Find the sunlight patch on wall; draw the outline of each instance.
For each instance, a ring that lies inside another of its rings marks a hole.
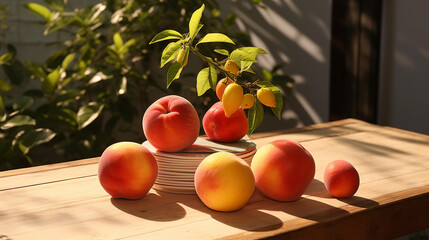
[[[289,23],[286,19],[275,12],[268,9],[257,9],[263,18],[275,28],[285,36],[292,40],[308,54],[312,57],[319,62],[325,62],[326,60],[320,48],[317,44],[304,34],[297,29],[296,27]]]

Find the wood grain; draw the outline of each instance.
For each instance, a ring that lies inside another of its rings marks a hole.
[[[297,129],[252,135],[252,139],[259,147],[275,139],[288,138],[298,140],[312,153],[316,163],[316,174],[312,184],[300,200],[293,202],[280,202],[269,200],[256,191],[246,206],[241,210],[230,213],[215,212],[206,208],[196,195],[178,195],[151,190],[147,196],[139,200],[112,199],[100,186],[97,176],[97,158],[31,168],[0,172],[0,233],[12,239],[196,239],[257,239],[264,238],[333,239],[383,239],[397,237],[429,226],[429,136],[349,119]],[[322,181],[324,168],[329,162],[336,159],[349,160],[360,172],[361,186],[354,197],[345,199],[332,198],[325,189]]]

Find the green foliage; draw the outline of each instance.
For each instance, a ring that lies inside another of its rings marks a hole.
[[[183,65],[175,61],[166,72],[168,89],[165,88],[165,82],[159,80],[158,72],[153,73],[151,67],[154,56],[162,55],[161,66],[174,61],[182,45],[180,41],[197,39],[198,33],[207,34],[204,29],[215,32],[227,33],[232,39],[226,39],[224,34],[208,35],[201,45],[211,42],[216,38],[246,43],[250,40],[242,33],[228,30],[234,23],[235,15],[229,15],[225,21],[219,17],[219,6],[215,0],[181,0],[177,1],[133,0],[108,0],[82,8],[69,10],[65,0],[44,0],[44,3],[28,3],[22,6],[40,18],[38,22],[45,26],[45,35],[57,32],[68,35],[66,42],[44,62],[38,63],[16,59],[16,49],[10,45],[2,44],[0,59],[1,70],[0,79],[0,146],[0,170],[99,156],[107,146],[122,139],[117,135],[126,134],[129,141],[144,142],[141,126],[141,118],[145,110],[152,102],[151,92],[157,91],[163,94],[174,94],[185,95],[189,92],[197,92],[196,87],[191,87],[175,81],[182,73]],[[205,95],[205,101],[194,100],[193,103],[201,114],[215,101],[216,95]],[[149,44],[164,40],[179,40],[179,44],[169,44],[167,50]],[[203,8],[193,14],[196,6],[204,4],[213,14],[203,15]],[[192,34],[184,36],[178,32],[188,31]],[[178,26],[178,31],[164,30]],[[205,29],[199,23],[202,18],[205,23]],[[2,37],[7,27],[2,27]],[[209,74],[214,80],[213,69]],[[1,14],[3,20],[7,15]],[[187,72],[189,76],[197,76]]]
[[[279,81],[285,79],[279,78],[276,73],[263,70],[263,75],[265,79],[259,79],[259,75],[255,81],[242,76],[244,72],[252,74],[257,74],[252,68],[252,64],[258,61],[256,59],[259,54],[268,54],[265,50],[255,47],[236,47],[234,41],[226,35],[221,33],[208,33],[195,44],[192,43],[194,39],[203,26],[200,22],[205,6],[204,4],[193,13],[189,23],[189,32],[182,34],[174,30],[165,30],[156,35],[151,41],[150,44],[168,40],[177,39],[177,41],[169,43],[165,48],[161,56],[161,68],[169,62],[174,60],[181,49],[186,49],[195,54],[208,64],[208,67],[204,68],[198,73],[196,83],[197,95],[201,96],[210,88],[214,90],[217,82],[218,71],[242,86],[254,96],[258,89],[264,87],[269,89],[274,93],[276,100],[276,107],[270,107],[276,118],[281,119],[281,113],[283,109],[283,97],[281,91],[272,81],[275,75]],[[249,135],[261,124],[264,114],[264,110],[262,104],[257,100],[253,107],[248,111]],[[176,61],[171,64],[167,76],[167,88],[171,85],[173,81],[179,78],[184,66]],[[224,65],[227,60],[232,60],[240,69],[238,76],[232,74],[224,69]],[[230,50],[218,48],[216,44],[229,44],[233,46]],[[204,52],[200,51],[199,45],[205,45],[209,44],[208,51]],[[220,59],[213,57],[211,53],[219,54]],[[285,80],[289,81],[290,77]]]
[[[231,58],[240,63],[243,78],[246,74],[255,75],[252,66],[258,54],[267,54],[262,49],[247,47],[250,43],[248,36],[240,31],[230,31],[237,17],[232,13],[224,19],[220,19],[219,6],[215,0],[168,0],[164,1],[150,0],[108,0],[82,8],[68,10],[66,0],[44,0],[44,3],[27,3],[23,7],[41,18],[39,22],[45,26],[44,35],[58,32],[68,36],[63,45],[44,62],[22,61],[16,58],[16,49],[11,45],[1,44],[0,64],[2,72],[0,76],[0,146],[0,170],[99,156],[108,145],[121,140],[121,134],[127,134],[128,141],[144,142],[141,126],[141,118],[145,110],[153,101],[151,94],[155,90],[162,94],[197,95],[202,97],[190,99],[201,115],[217,100],[216,95],[208,89],[214,89],[221,69],[218,63]],[[186,49],[185,60],[192,51],[209,63],[199,73],[183,72],[185,64],[175,61],[181,48]],[[271,76],[270,83],[288,88],[289,78],[264,70],[263,75]],[[261,123],[263,110],[262,105],[257,103],[255,109],[248,112],[254,128]],[[154,56],[161,56],[161,67],[171,64],[164,72],[167,81],[159,77],[160,73],[150,68],[153,63]],[[189,76],[196,78],[197,82],[193,87],[175,80]],[[6,26],[2,26],[1,36],[5,36]],[[166,45],[165,40],[174,41]],[[250,83],[256,85],[259,79]],[[194,12],[197,5],[202,7]],[[2,21],[5,15],[0,14]]]

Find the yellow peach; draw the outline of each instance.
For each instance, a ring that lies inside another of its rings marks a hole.
[[[195,188],[199,197],[206,206],[214,210],[226,212],[238,210],[244,207],[254,192],[255,184],[255,180],[252,172],[248,164],[243,160],[234,154],[226,152],[217,152],[206,157],[199,165],[195,173]]]

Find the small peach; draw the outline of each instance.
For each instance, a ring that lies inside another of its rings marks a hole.
[[[359,181],[360,183],[359,175],[357,171],[352,164],[344,160],[336,160],[329,163],[326,167],[324,174],[324,180],[326,189],[335,197],[350,197],[354,195],[357,191],[359,187]]]

